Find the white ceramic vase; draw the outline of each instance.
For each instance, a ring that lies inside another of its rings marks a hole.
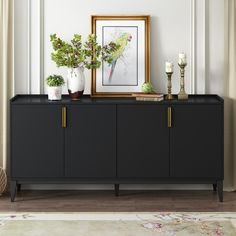
[[[80,67],[76,67],[78,68],[68,68],[67,82],[68,90],[70,96],[72,100],[77,100],[81,98],[83,94],[85,87],[85,83],[84,68]]]
[[[48,99],[51,100],[61,100],[62,92],[62,88],[61,86],[55,87],[57,86],[51,86],[53,87],[48,86]]]

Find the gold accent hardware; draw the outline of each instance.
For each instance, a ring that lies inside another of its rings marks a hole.
[[[62,107],[62,128],[66,128],[67,124],[67,112],[66,107]]]
[[[168,107],[168,128],[171,128],[172,126],[172,108],[170,107]]]

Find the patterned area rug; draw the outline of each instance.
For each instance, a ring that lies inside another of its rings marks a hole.
[[[0,236],[75,236],[152,236],[156,235],[165,236],[236,236],[236,213],[11,213],[0,213]]]

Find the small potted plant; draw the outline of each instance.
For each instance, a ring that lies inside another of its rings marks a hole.
[[[63,77],[59,75],[57,75],[53,74],[55,75],[50,75],[46,80],[48,87],[48,99],[51,100],[61,100],[62,91],[62,87],[64,84],[65,83]]]
[[[77,34],[74,35],[73,39],[69,42],[64,41],[55,34],[50,36],[50,40],[52,44],[53,50],[54,50],[51,55],[51,59],[56,63],[59,68],[63,66],[68,68],[67,85],[69,94],[72,100],[78,100],[83,94],[85,86],[85,82],[84,69],[95,69],[100,67],[103,61],[107,62],[109,65],[112,61],[112,53],[119,49],[120,46],[113,42],[111,42],[106,45],[102,46],[97,43],[95,34],[89,34],[87,40],[84,42],[82,42],[82,36]]]

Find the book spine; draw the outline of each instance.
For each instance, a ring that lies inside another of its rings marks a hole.
[[[164,99],[162,98],[154,98],[140,97],[136,97],[136,100],[139,101],[161,101]]]
[[[135,95],[131,95],[135,97],[150,98],[161,98],[165,95],[155,95],[157,94],[154,95],[142,94],[143,95],[139,94],[133,94]]]

